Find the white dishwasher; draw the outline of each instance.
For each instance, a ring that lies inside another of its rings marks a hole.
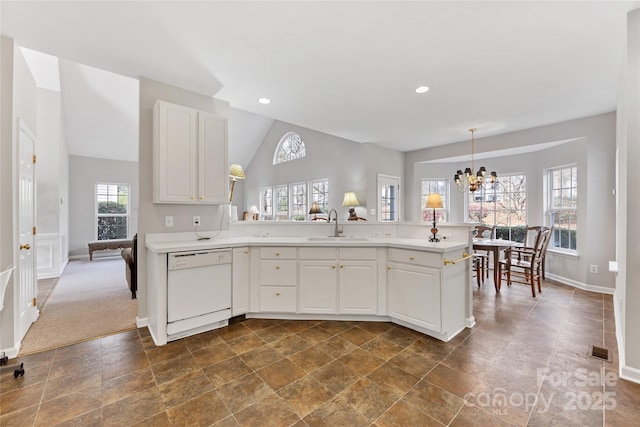
[[[232,258],[232,253],[229,249],[168,253],[167,302],[167,335],[169,341],[228,325],[228,320],[231,316]]]

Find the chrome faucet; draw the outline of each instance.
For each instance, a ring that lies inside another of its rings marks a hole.
[[[333,212],[335,215],[335,228],[333,237],[339,237],[341,230],[339,230],[338,215],[336,210],[335,209],[331,209],[329,212],[327,219],[327,223],[331,221],[331,213]]]

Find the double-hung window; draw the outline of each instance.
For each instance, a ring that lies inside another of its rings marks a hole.
[[[308,184],[310,185],[309,205],[310,207],[313,203],[317,203],[322,213],[323,214],[327,214],[329,209],[328,210],[329,199],[329,188],[328,179],[322,179],[318,180],[312,181]]]
[[[548,172],[548,208],[549,222],[553,227],[553,238],[551,247],[557,250],[570,253],[576,253],[577,241],[577,166],[573,165],[559,168],[550,169]]]
[[[478,222],[488,226],[496,226],[496,238],[523,242],[527,219],[526,184],[526,175],[521,174],[499,176],[494,185],[481,186],[477,191],[468,193],[468,220],[472,222]]]
[[[428,195],[434,193],[440,194],[444,208],[440,209],[436,209],[436,218],[437,222],[447,221],[448,217],[448,181],[445,179],[421,179],[421,194],[420,201],[421,217],[423,222],[433,222],[433,209],[427,209],[425,206]]]
[[[288,185],[281,185],[275,187],[276,206],[275,207],[276,211],[275,215],[277,220],[289,220],[289,189]]]
[[[129,210],[129,186],[126,184],[118,184],[98,183],[96,186],[96,234],[97,240],[102,240],[125,239],[128,237]]]
[[[308,212],[307,207],[307,185],[306,181],[301,183],[291,184],[291,219],[294,220],[301,221],[305,220]]]
[[[273,187],[263,187],[260,191],[260,218],[264,220],[269,220],[273,219]]]

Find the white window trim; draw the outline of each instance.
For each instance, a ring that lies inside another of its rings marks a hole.
[[[576,168],[576,174],[579,175],[578,163],[570,163],[568,164],[551,167],[544,170],[544,187],[546,204],[545,209],[545,219],[548,226],[553,226],[552,213],[558,211],[551,208],[553,194],[551,186],[552,184],[551,174],[555,171],[571,168]],[[576,250],[573,249],[554,247],[552,241],[547,250],[549,252],[570,257],[579,258],[579,243],[576,241]],[[576,204],[576,208],[558,209],[564,211],[576,211],[576,219],[578,216],[578,207]],[[579,191],[579,176],[578,177],[578,183],[576,187],[576,198]],[[578,229],[576,224],[576,240],[578,235]]]
[[[441,181],[445,182],[445,208],[437,209],[435,210],[438,211],[444,212],[445,217],[444,222],[448,222],[450,217],[450,206],[451,202],[450,193],[450,183],[449,179],[445,178],[421,178],[420,181],[419,193],[420,204],[419,208],[418,217],[422,223],[423,214],[424,210],[428,208],[425,207],[426,203],[426,196],[422,194],[422,185],[424,181]]]
[[[379,222],[388,223],[399,222],[401,217],[401,181],[400,177],[382,174],[377,174],[377,219]],[[397,189],[395,200],[395,206],[396,218],[393,220],[385,220],[381,219],[382,211],[382,205],[381,188],[383,184],[387,184],[396,185]]]
[[[278,143],[274,152],[273,159],[273,165],[277,165],[301,158],[306,157],[306,147],[304,141],[300,135],[295,132],[286,132],[283,136]],[[293,135],[297,136],[300,140],[302,149],[303,150],[303,154],[293,159],[286,160],[280,161],[279,156],[280,151],[281,153],[283,143],[289,139]]]

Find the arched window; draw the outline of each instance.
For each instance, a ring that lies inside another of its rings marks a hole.
[[[281,139],[275,150],[273,161],[273,165],[300,158],[305,157],[305,148],[304,143],[299,135],[293,132],[287,132]]]

